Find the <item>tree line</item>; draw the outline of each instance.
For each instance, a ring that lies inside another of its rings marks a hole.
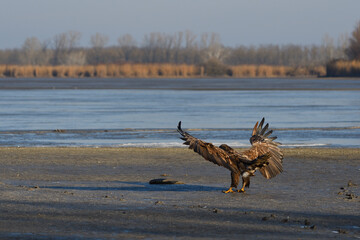
[[[360,60],[360,21],[349,38],[345,35],[341,35],[336,41],[328,35],[324,36],[320,45],[313,45],[307,46],[291,44],[281,45],[240,46],[232,47],[224,46],[218,33],[204,33],[198,36],[190,31],[186,31],[170,34],[153,32],[145,35],[140,44],[128,33],[118,38],[117,45],[109,46],[109,38],[103,34],[97,33],[90,37],[90,47],[80,47],[81,32],[71,31],[58,34],[49,40],[41,41],[35,37],[27,38],[20,48],[0,50],[0,65],[33,66],[70,66],[138,64],[168,64],[179,65],[183,64],[195,66],[206,74],[211,72],[215,75],[225,74],[230,76],[239,71],[233,66],[246,65],[280,66],[289,67],[296,70],[286,70],[287,73],[306,68],[308,72],[319,67],[329,68],[343,64],[333,64],[337,61]],[[351,66],[357,66],[354,62]]]
[[[321,45],[304,46],[291,44],[283,45],[269,45],[228,47],[223,45],[219,35],[215,33],[205,33],[198,36],[190,31],[178,32],[173,34],[155,33],[146,34],[140,44],[129,34],[119,37],[117,46],[107,46],[109,39],[106,35],[97,33],[90,38],[91,47],[78,46],[82,34],[78,32],[71,31],[55,35],[51,40],[41,41],[37,37],[26,38],[21,48],[0,50],[0,64],[27,65],[85,65],[135,63],[161,63],[184,64],[201,64],[211,59],[215,59],[226,65],[255,64],[294,66],[311,66],[324,65],[331,59],[337,58],[346,59],[345,50],[348,46],[346,37],[342,36],[335,42],[330,36],[325,36]]]

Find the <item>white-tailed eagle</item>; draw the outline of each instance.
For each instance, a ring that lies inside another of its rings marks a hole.
[[[211,143],[208,143],[197,138],[182,130],[180,121],[177,128],[178,132],[182,135],[181,139],[185,141],[184,144],[188,146],[207,160],[213,163],[231,170],[231,187],[224,193],[234,192],[233,188],[237,188],[240,176],[242,176],[242,187],[238,192],[245,192],[245,187],[249,187],[250,183],[250,177],[255,175],[254,174],[257,169],[267,180],[274,177],[283,171],[282,163],[283,161],[283,154],[279,147],[280,143],[273,141],[278,137],[270,137],[273,131],[272,130],[268,130],[269,124],[266,124],[264,128],[263,126],[265,119],[263,118],[260,123],[258,121],[254,126],[250,140],[252,146],[247,150],[239,152],[225,144],[220,145],[218,148]]]

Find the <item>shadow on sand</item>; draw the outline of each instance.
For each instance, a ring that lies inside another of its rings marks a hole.
[[[144,182],[134,182],[122,181],[118,181],[111,184],[116,186],[70,186],[66,185],[46,186],[39,186],[40,189],[49,189],[68,190],[91,191],[137,191],[141,192],[152,191],[169,191],[182,192],[205,191],[220,191],[225,189],[225,187],[221,188],[220,187],[200,185],[186,184],[151,184]]]

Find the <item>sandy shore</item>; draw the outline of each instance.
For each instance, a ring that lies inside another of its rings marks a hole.
[[[248,239],[301,239],[360,238],[360,196],[360,155],[360,149],[285,149],[284,172],[272,180],[266,180],[259,173],[252,180],[250,188],[246,193],[224,194],[220,191],[229,187],[230,179],[228,170],[216,166],[206,161],[188,149],[180,148],[163,149],[145,148],[0,148],[0,239],[7,239],[123,239],[202,239],[206,238],[237,239],[244,237]],[[149,185],[149,180],[162,177],[182,181],[184,185]],[[349,179],[353,183],[348,185]]]

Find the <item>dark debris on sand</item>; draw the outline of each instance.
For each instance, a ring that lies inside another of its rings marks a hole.
[[[344,199],[351,200],[357,199],[360,197],[353,192],[353,188],[359,186],[355,183],[354,183],[350,180],[349,180],[346,187],[340,187],[341,192],[340,190],[337,194],[343,196]]]

